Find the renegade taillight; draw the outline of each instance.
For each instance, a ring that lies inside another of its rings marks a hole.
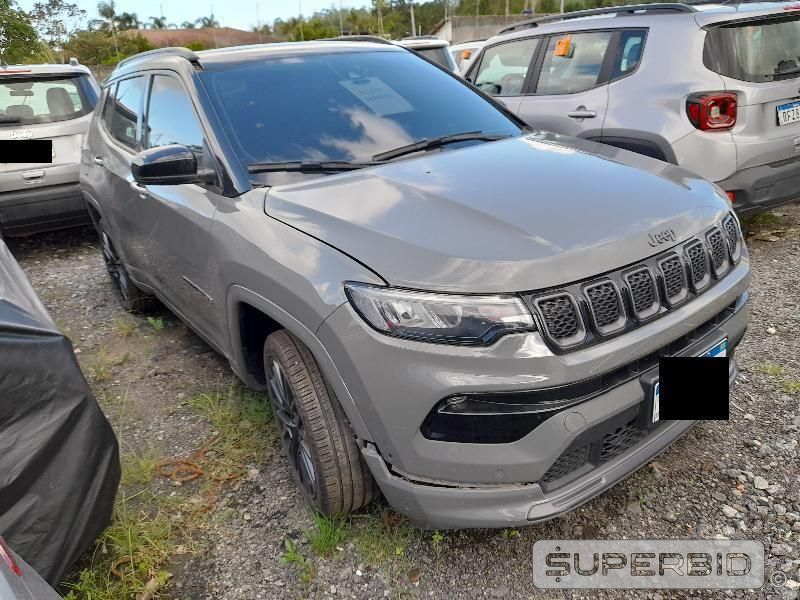
[[[17,564],[12,554],[10,548],[6,544],[2,537],[0,537],[0,558],[16,576],[23,576],[20,568]]]
[[[686,106],[687,115],[692,124],[699,130],[725,130],[730,129],[735,125],[737,116],[737,95],[729,92],[717,92],[715,93],[707,93],[693,94],[687,99]]]

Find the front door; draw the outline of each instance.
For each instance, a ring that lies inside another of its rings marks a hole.
[[[212,263],[212,251],[210,247],[210,232],[219,197],[212,185],[198,184],[152,185],[141,188],[138,216],[140,229],[147,232],[150,244],[148,269],[159,291],[170,304],[213,342],[218,341],[222,325],[216,317],[217,308],[224,299],[215,297],[215,292],[212,288],[213,274],[216,270]],[[143,128],[142,143],[145,149],[174,144],[180,144],[190,149],[196,156],[199,169],[215,169],[199,117],[182,81],[176,76],[169,74],[155,74],[152,79]]]
[[[469,76],[477,87],[504,104],[510,111],[517,113],[527,81],[530,68],[539,43],[539,38],[532,37],[502,43],[486,48],[482,54],[479,65]]]

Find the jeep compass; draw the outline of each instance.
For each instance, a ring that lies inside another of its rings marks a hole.
[[[88,136],[81,179],[112,281],[125,308],[141,311],[156,296],[229,361],[235,373],[248,385],[269,395],[292,473],[309,504],[328,515],[358,509],[382,492],[391,505],[423,526],[441,528],[514,526],[549,518],[580,505],[648,462],[689,429],[693,422],[659,420],[658,357],[733,354],[747,327],[749,262],[737,218],[721,189],[681,168],[618,148],[527,129],[512,113],[446,69],[398,45],[358,41],[318,41],[193,52],[166,48],[125,59],[106,81]]]

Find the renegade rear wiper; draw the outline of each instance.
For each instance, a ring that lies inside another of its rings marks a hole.
[[[290,161],[288,162],[277,162],[255,163],[248,166],[249,173],[280,172],[294,171],[299,172],[336,172],[354,170],[376,165],[383,164],[377,161],[359,162],[337,161]]]
[[[464,141],[478,140],[483,141],[496,141],[510,137],[509,135],[493,134],[489,134],[479,131],[474,131],[426,139],[419,142],[399,147],[373,156],[373,161],[383,161],[388,160],[416,152],[438,148],[453,143]]]

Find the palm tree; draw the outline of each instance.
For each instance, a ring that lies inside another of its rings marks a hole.
[[[188,29],[194,29],[195,27],[195,22],[185,21],[181,24],[181,28]]]
[[[212,13],[210,16],[206,17],[197,18],[196,23],[202,28],[215,28],[220,26],[220,23],[217,21]]]
[[[99,15],[111,32],[116,54],[118,57],[119,51],[116,35],[116,25],[117,17],[115,4],[114,0],[102,0],[98,3],[97,8]]]
[[[167,26],[167,22],[165,18],[161,17],[152,16],[149,18],[150,22],[150,28],[155,29],[165,29]]]
[[[123,12],[117,16],[117,28],[121,31],[134,29],[138,29],[141,24],[136,13]]]

